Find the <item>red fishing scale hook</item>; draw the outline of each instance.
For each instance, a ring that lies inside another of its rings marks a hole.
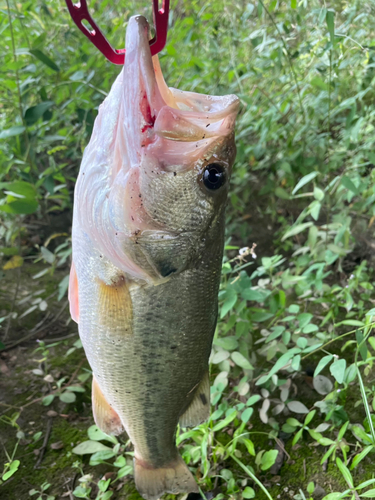
[[[73,20],[77,26],[82,32],[110,62],[119,65],[123,65],[125,60],[125,55],[126,49],[114,49],[102,33],[88,11],[86,0],[82,0],[77,4],[73,4],[72,0],[65,0],[70,14]],[[163,6],[159,11],[159,4],[158,0],[153,0],[153,13],[155,29],[155,37],[149,42],[152,56],[158,53],[165,47],[167,37],[169,10],[169,0],[163,0]],[[84,19],[93,28],[90,31],[83,23]]]

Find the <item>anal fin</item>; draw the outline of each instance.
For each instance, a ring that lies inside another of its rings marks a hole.
[[[107,401],[95,377],[93,377],[92,390],[92,406],[94,419],[97,426],[105,433],[111,435],[119,435],[124,432],[124,428],[120,418],[116,412]]]
[[[210,393],[209,374],[208,369],[198,386],[195,390],[195,394],[193,399],[186,411],[182,414],[180,418],[179,423],[181,427],[194,427],[205,421],[209,417],[210,413]]]

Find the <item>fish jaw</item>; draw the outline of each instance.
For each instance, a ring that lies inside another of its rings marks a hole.
[[[123,72],[123,100],[126,111],[123,124],[125,141],[125,149],[129,157],[127,168],[138,168],[148,175],[158,166],[160,172],[164,172],[177,165],[180,172],[192,168],[202,155],[208,152],[217,138],[231,135],[239,105],[239,100],[235,95],[219,96],[210,96],[168,88],[164,80],[157,55],[152,57],[149,47],[148,38],[149,25],[143,16],[135,16],[130,19],[127,31],[126,40],[127,55]],[[165,155],[159,154],[163,150]],[[150,157],[155,160],[150,162]]]
[[[125,131],[125,148],[129,156],[128,168],[139,167],[142,155],[142,150],[152,139],[155,120],[159,111],[165,104],[158,87],[148,40],[149,26],[147,20],[142,16],[134,16],[129,21],[126,36],[126,56],[124,68],[123,100],[124,106],[127,111],[122,125]]]

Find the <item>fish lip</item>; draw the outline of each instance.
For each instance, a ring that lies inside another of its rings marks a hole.
[[[128,25],[126,36],[126,57],[129,59],[124,62],[130,64],[137,58],[139,62],[142,77],[146,80],[149,79],[156,83],[155,75],[152,60],[151,52],[149,44],[149,24],[147,20],[144,16],[138,15],[130,18]]]
[[[159,109],[165,105],[158,88],[149,42],[149,33],[150,29],[149,24],[144,16],[138,15],[130,18],[128,25],[126,36],[126,49],[125,72],[127,68],[131,70],[133,74],[125,75],[125,92],[127,86],[137,85],[140,94],[138,97],[139,102],[132,102],[133,106],[140,105],[143,116],[145,122],[144,126],[152,127]],[[126,76],[130,77],[130,81],[126,81]]]

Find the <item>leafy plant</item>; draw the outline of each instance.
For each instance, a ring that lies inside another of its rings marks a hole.
[[[178,429],[177,439],[184,459],[195,473],[202,490],[215,491],[216,499],[274,498],[280,493],[266,488],[280,448],[297,459],[296,447],[316,451],[315,463],[325,463],[340,473],[325,500],[344,498],[374,498],[373,480],[357,476],[370,469],[375,443],[374,421],[375,393],[372,377],[375,352],[373,293],[375,283],[372,234],[375,217],[374,92],[374,7],[371,2],[278,2],[182,2],[173,2],[168,43],[160,58],[168,85],[209,94],[237,93],[243,103],[237,127],[237,160],[231,180],[230,201],[227,212],[227,238],[219,299],[219,317],[211,358],[211,419],[195,429]],[[29,329],[29,322],[43,320],[57,300],[66,296],[71,248],[69,236],[74,185],[83,150],[89,139],[97,110],[118,72],[104,61],[70,23],[64,4],[7,3],[2,28],[3,57],[0,168],[0,248],[5,307],[0,316],[0,350],[9,346],[9,334],[13,327]],[[73,493],[76,498],[109,498],[116,495],[115,486],[132,472],[130,448],[90,429],[89,440],[72,448],[80,456],[90,455],[90,475],[82,462],[76,462],[81,478]],[[51,376],[52,346],[41,342],[35,354],[34,377],[47,392],[40,392],[43,405],[73,402],[89,378],[89,371],[79,374],[79,384],[70,384],[66,375]],[[123,15],[135,7],[124,1],[112,6],[103,1],[89,6],[114,46],[122,46],[126,24]],[[295,500],[313,499],[316,488],[310,478],[293,475]],[[7,457],[2,479],[18,475],[17,448]],[[95,475],[97,465],[116,471],[110,480]],[[79,352],[80,341],[67,348],[65,360]],[[137,2],[137,12],[149,15],[149,3]],[[22,276],[30,268],[34,289]],[[45,499],[52,487],[34,490]],[[290,464],[285,462],[279,473],[282,482]],[[48,280],[53,280],[55,290],[46,292]]]

